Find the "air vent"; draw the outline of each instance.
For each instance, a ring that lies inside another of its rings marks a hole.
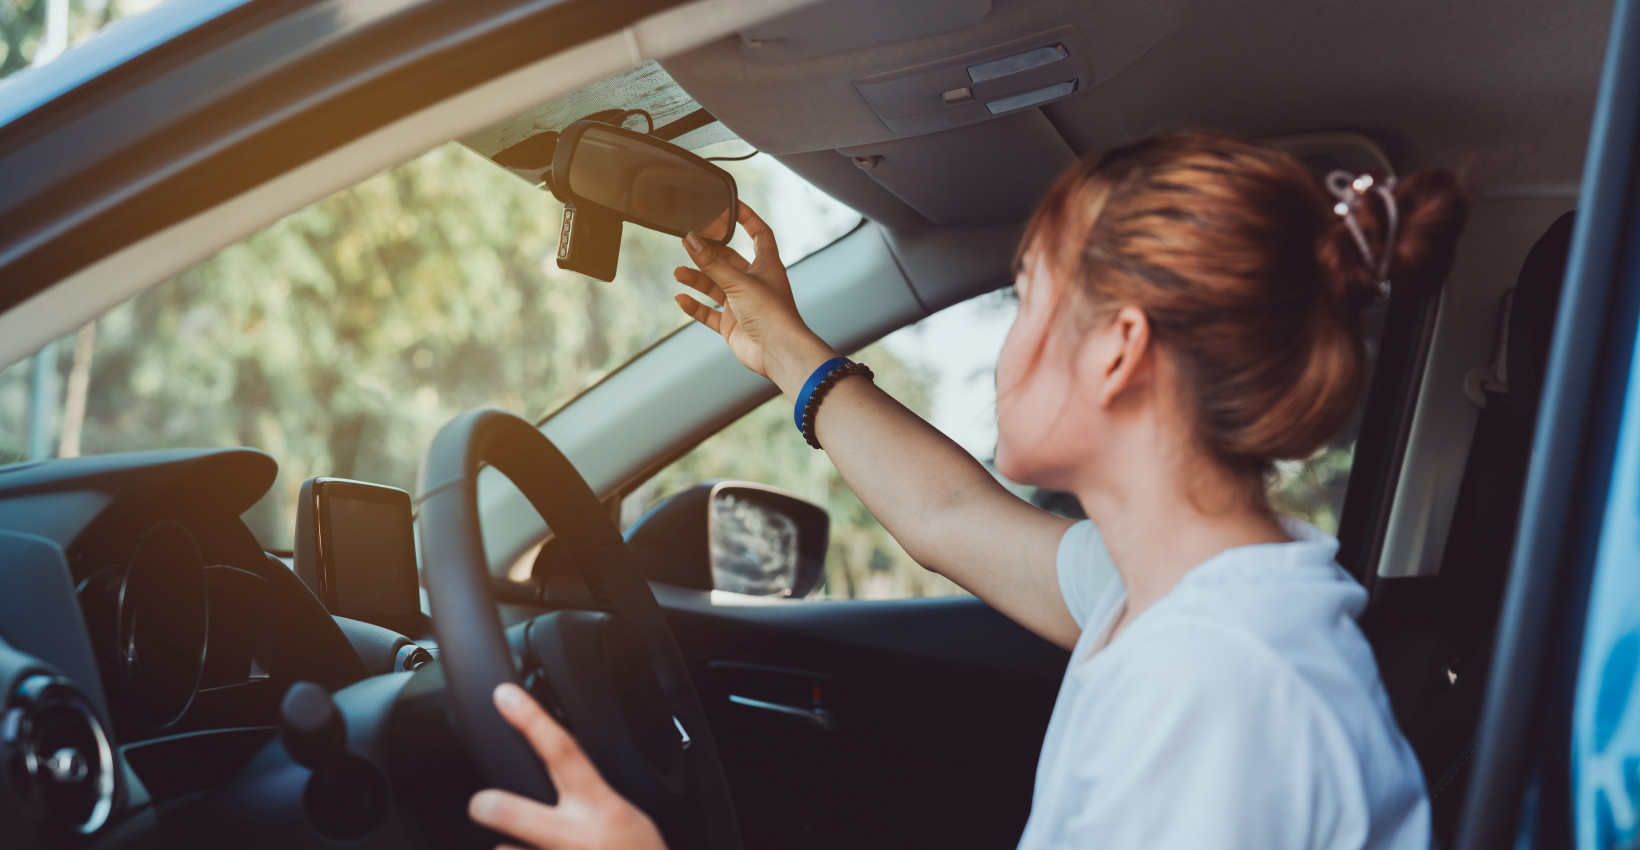
[[[85,835],[95,832],[109,819],[116,789],[112,749],[104,729],[81,692],[64,678],[45,675],[28,676],[13,690],[0,719],[0,759],[12,786],[40,822],[49,828]]]

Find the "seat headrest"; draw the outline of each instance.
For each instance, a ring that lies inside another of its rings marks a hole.
[[[1510,312],[1507,342],[1507,381],[1511,396],[1519,400],[1526,410],[1535,410],[1542,396],[1547,361],[1570,248],[1576,210],[1562,214],[1528,252],[1517,280]]]

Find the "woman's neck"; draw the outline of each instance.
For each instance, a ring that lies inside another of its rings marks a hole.
[[[1162,598],[1193,568],[1225,550],[1246,545],[1287,542],[1291,539],[1266,507],[1237,498],[1205,498],[1200,483],[1166,482],[1167,476],[1151,475],[1132,478],[1121,488],[1099,488],[1077,493],[1085,510],[1098,528],[1127,592],[1127,608],[1123,621],[1128,622]]]

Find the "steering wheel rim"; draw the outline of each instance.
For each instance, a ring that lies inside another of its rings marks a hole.
[[[419,525],[428,591],[453,725],[489,784],[548,803],[556,802],[556,793],[541,762],[494,708],[491,695],[498,684],[521,681],[491,588],[478,511],[479,472],[488,464],[510,478],[552,530],[564,557],[580,566],[591,590],[634,634],[644,647],[671,708],[693,741],[684,754],[691,796],[695,798],[705,846],[738,850],[740,838],[721,762],[702,707],[670,629],[617,528],[583,477],[546,436],[524,418],[498,408],[480,408],[459,415],[439,431],[429,448],[419,488]]]

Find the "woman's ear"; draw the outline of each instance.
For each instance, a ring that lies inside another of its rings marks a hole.
[[[1138,386],[1149,379],[1153,365],[1148,318],[1141,309],[1130,305],[1119,308],[1106,325],[1089,334],[1083,349],[1084,373],[1096,376],[1096,396],[1100,407],[1108,408],[1125,392]]]

